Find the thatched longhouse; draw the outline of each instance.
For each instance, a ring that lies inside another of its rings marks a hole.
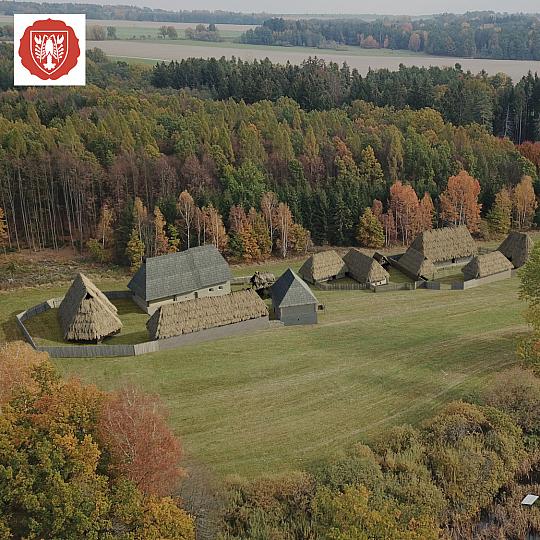
[[[318,301],[307,284],[289,267],[285,272],[276,282],[271,288],[272,303],[276,317],[285,325],[294,325],[317,324],[317,317]]]
[[[532,239],[528,234],[519,232],[510,232],[506,239],[503,242],[498,249],[513,265],[515,268],[519,268],[524,265],[527,261],[534,246],[534,243]]]
[[[395,265],[412,279],[421,279],[430,280],[434,279],[437,268],[468,262],[477,254],[477,248],[475,242],[466,226],[458,226],[424,231],[417,236],[405,254],[401,256]]]
[[[268,311],[265,303],[260,298],[255,291],[250,289],[236,292],[221,296],[200,298],[179,303],[165,304],[158,309],[147,322],[147,329],[152,340],[164,339],[237,323],[253,319],[268,317]]]
[[[417,236],[410,247],[423,255],[425,259],[428,259],[437,266],[443,266],[461,262],[465,262],[477,254],[477,247],[466,225],[465,226],[449,227],[424,231]]]
[[[347,266],[341,257],[335,251],[331,250],[313,254],[302,266],[299,271],[299,275],[306,281],[313,284],[341,278],[345,277],[347,270]]]
[[[513,269],[512,263],[499,251],[495,251],[493,252],[476,256],[462,269],[465,281],[482,278],[503,272],[507,272]]]
[[[410,247],[399,259],[397,264],[399,269],[408,276],[414,279],[433,280],[436,272],[436,268],[432,261],[425,258],[423,254]]]
[[[348,275],[359,283],[367,284],[373,286],[383,285],[389,282],[389,273],[373,258],[366,255],[354,247],[343,258],[348,270]]]
[[[219,296],[229,294],[231,290],[230,284],[232,277],[229,266],[223,257],[213,245],[206,245],[179,252],[146,259],[141,267],[129,282],[128,287],[133,293],[133,300],[147,313],[152,314],[162,305],[170,303],[179,302],[205,297]]]
[[[82,274],[78,274],[60,305],[58,311],[59,320],[64,339],[68,341],[76,341],[99,342],[104,338],[118,333],[123,326],[117,315],[117,309],[101,291],[96,287],[92,281]]]

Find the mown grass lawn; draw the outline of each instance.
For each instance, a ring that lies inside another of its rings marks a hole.
[[[476,395],[488,385],[494,373],[514,363],[517,337],[526,330],[522,317],[523,305],[516,299],[519,281],[515,278],[466,291],[406,291],[378,294],[362,291],[317,292],[318,299],[327,307],[317,326],[283,328],[135,358],[53,360],[64,374],[77,376],[108,390],[128,381],[160,395],[168,406],[172,427],[182,439],[188,458],[206,465],[218,475],[239,474],[250,476],[289,470],[307,465],[359,440],[370,440],[392,425],[421,422],[448,401]],[[20,337],[12,319],[15,313],[40,301],[63,294],[66,285],[0,293],[0,341]],[[120,281],[97,282],[103,290],[117,289],[126,284]],[[267,268],[278,275],[288,264],[284,263]],[[248,275],[254,268],[235,268],[236,275]],[[297,269],[302,261],[294,261],[291,266]]]

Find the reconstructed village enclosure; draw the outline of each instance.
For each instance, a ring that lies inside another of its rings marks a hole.
[[[354,247],[342,256],[332,250],[315,253],[304,262],[298,273],[289,267],[277,280],[273,273],[257,272],[248,280],[241,280],[242,285],[232,286],[233,277],[228,263],[214,246],[206,245],[167,255],[145,259],[124,291],[103,292],[82,273],[77,276],[64,297],[49,300],[18,315],[17,320],[27,340],[36,348],[60,357],[133,356],[270,328],[270,318],[276,319],[282,326],[317,324],[322,306],[308,283],[316,289],[323,288],[369,289],[373,291],[428,289],[463,289],[511,277],[514,270],[525,263],[533,246],[531,238],[525,233],[511,232],[496,251],[479,253],[476,244],[465,226],[432,230],[421,233],[403,255],[372,257]],[[115,344],[112,340],[122,333],[123,324],[113,301],[120,298],[129,300],[149,316],[146,323],[147,337],[134,343]],[[63,340],[69,344],[41,345],[34,340],[24,322],[50,309],[56,310]],[[438,272],[453,269],[463,275],[462,281],[444,285],[434,280]],[[392,267],[411,279],[410,283],[392,283],[390,271]],[[270,298],[271,306],[264,302],[264,298]]]

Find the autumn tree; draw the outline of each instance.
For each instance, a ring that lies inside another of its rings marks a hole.
[[[224,251],[228,243],[228,238],[222,217],[214,206],[211,204],[202,209],[204,224],[205,238],[217,248],[220,252]]]
[[[242,254],[243,260],[247,262],[258,261],[261,257],[261,253],[252,227],[250,223],[246,221],[239,232],[239,236],[242,246]]]
[[[109,207],[108,203],[104,203],[101,208],[100,214],[100,218],[96,228],[96,238],[100,243],[104,249],[108,248],[112,242],[113,236],[113,231],[114,213],[113,209]]]
[[[244,210],[241,206],[233,205],[229,212],[229,227],[230,235],[229,248],[233,256],[240,257],[245,261],[250,261],[259,260],[261,256],[261,252],[259,248],[253,227]]]
[[[383,226],[385,237],[385,245],[388,246],[392,245],[397,242],[397,231],[396,227],[393,213],[389,210],[381,216],[381,221]]]
[[[272,248],[272,244],[269,231],[266,225],[265,219],[261,212],[257,212],[252,206],[248,214],[248,219],[253,231],[253,235],[256,242],[262,259],[266,259],[271,254]]]
[[[113,456],[115,471],[130,480],[145,493],[157,495],[164,495],[174,492],[182,475],[182,471],[179,465],[182,454],[180,444],[167,426],[165,413],[162,405],[156,397],[150,396],[131,386],[127,386],[109,396],[100,418],[99,429],[101,439]]]
[[[45,353],[35,352],[30,346],[19,342],[0,347],[0,486],[0,532],[3,538],[95,538],[115,538],[119,540],[195,540],[194,521],[172,496],[178,480],[178,443],[166,425],[159,405],[156,400],[139,392],[109,395],[75,380],[62,380]],[[141,458],[139,452],[152,459]]]
[[[196,206],[192,196],[185,190],[180,194],[177,205],[177,208],[182,220],[185,233],[185,244],[188,250],[190,247],[191,233],[196,214]]]
[[[400,181],[396,181],[390,188],[389,208],[393,215],[393,219],[397,233],[404,245],[410,243],[419,229],[419,207],[420,203],[417,195],[413,188],[408,184],[404,184]]]
[[[370,208],[366,208],[359,222],[357,234],[357,239],[360,245],[365,247],[380,248],[385,246],[385,236],[383,228],[380,222],[374,215]]]
[[[244,208],[238,205],[233,205],[229,211],[229,230],[230,232],[238,234],[242,229],[248,220]]]
[[[306,253],[313,244],[310,232],[301,225],[297,223],[293,223],[290,228],[289,237],[289,249],[296,253]]]
[[[389,499],[382,501],[373,498],[366,487],[362,485],[350,485],[345,487],[343,491],[333,492],[327,488],[320,489],[314,501],[314,510],[316,523],[317,537],[325,538],[329,540],[348,540],[357,539],[384,540],[392,538],[403,540],[437,540],[440,536],[440,531],[433,517],[425,515],[417,519],[407,519],[395,501]]]
[[[93,258],[101,262],[106,262],[111,260],[112,256],[111,249],[114,236],[113,224],[114,218],[114,211],[105,203],[101,206],[100,218],[96,227],[95,238],[89,239],[87,245]]]
[[[449,178],[446,190],[440,195],[441,209],[441,219],[446,223],[453,226],[466,225],[471,232],[478,232],[480,223],[480,213],[482,205],[477,201],[480,193],[480,185],[477,179],[476,179],[463,170],[457,175]]]
[[[512,197],[514,220],[515,227],[521,230],[529,228],[531,227],[537,205],[537,203],[531,176],[523,176],[519,184],[514,188]]]
[[[435,217],[435,208],[431,196],[426,192],[420,201],[418,212],[418,232],[432,229]]]
[[[140,240],[147,246],[147,239],[148,213],[147,209],[144,205],[141,198],[135,197],[133,209],[134,225],[137,231]]]
[[[290,234],[291,227],[294,223],[292,214],[287,204],[280,202],[275,211],[275,218],[276,229],[279,234],[279,247],[282,257],[286,259],[289,248]]]
[[[156,206],[154,209],[154,214],[153,227],[154,231],[153,254],[155,256],[165,255],[163,254],[169,253],[170,249],[169,240],[165,232],[166,224],[165,219],[160,209]]]
[[[489,227],[492,232],[499,235],[506,235],[510,229],[512,218],[512,200],[510,192],[507,188],[502,188],[496,195],[494,203],[490,211],[487,216]]]
[[[141,239],[139,235],[138,228],[135,226],[132,231],[129,241],[128,241],[125,254],[129,261],[132,270],[137,270],[141,266],[142,262],[145,252],[145,246]]]

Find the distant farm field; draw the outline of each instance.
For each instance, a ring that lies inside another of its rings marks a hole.
[[[274,63],[285,63],[300,64],[308,58],[316,56],[322,59],[340,64],[345,62],[352,68],[356,68],[363,76],[371,69],[381,69],[398,70],[400,65],[427,67],[431,66],[452,67],[458,62],[465,71],[469,70],[474,73],[484,70],[491,75],[505,73],[515,81],[526,75],[529,71],[540,73],[540,61],[490,60],[451,57],[439,57],[413,53],[408,51],[370,50],[352,46],[343,51],[298,47],[281,47],[240,44],[227,41],[220,43],[208,43],[187,40],[131,41],[115,40],[117,41],[87,41],[87,48],[99,47],[110,56],[123,59],[150,60],[180,60],[192,57],[209,58],[234,57],[249,60],[269,58]]]
[[[523,305],[517,300],[518,282],[515,278],[466,291],[409,291],[375,294],[363,291],[317,292],[318,299],[327,307],[317,326],[283,328],[135,358],[84,360],[54,360],[62,372],[109,389],[128,381],[160,395],[168,406],[172,427],[182,439],[189,459],[205,464],[219,476],[237,473],[248,476],[289,470],[307,465],[359,440],[370,440],[393,424],[419,423],[448,401],[475,395],[488,385],[494,373],[515,363],[516,338],[526,330],[522,317]],[[66,285],[0,293],[0,341],[20,337],[12,319],[16,313],[45,299],[64,294]],[[125,286],[125,281],[97,282],[105,291]],[[279,274],[285,267],[284,263],[267,268]],[[253,268],[239,268],[234,271],[240,275],[249,274]]]

